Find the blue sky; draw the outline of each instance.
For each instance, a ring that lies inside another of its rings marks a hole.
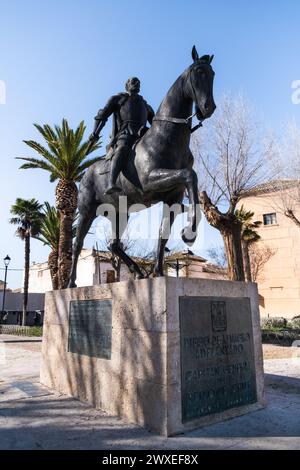
[[[215,101],[224,91],[243,92],[253,104],[260,119],[278,132],[287,120],[294,118],[300,125],[300,105],[291,104],[291,83],[300,78],[300,30],[299,26],[300,4],[298,0],[269,0],[259,1],[213,0],[209,2],[200,0],[131,1],[73,0],[25,0],[0,0],[0,80],[6,83],[6,104],[0,104],[1,205],[0,210],[1,235],[0,260],[8,253],[12,257],[11,268],[18,269],[23,267],[23,244],[14,235],[15,228],[8,224],[9,209],[17,197],[54,201],[54,185],[42,171],[18,170],[19,163],[14,157],[34,154],[22,143],[23,139],[37,138],[32,122],[56,124],[65,116],[75,127],[83,118],[87,125],[87,134],[91,132],[96,112],[112,94],[123,90],[124,83],[129,76],[138,75],[142,82],[142,93],[155,110],[175,78],[191,63],[190,54],[192,45],[196,44],[199,54],[214,53],[215,87]],[[202,228],[198,247],[203,251],[206,245],[218,241],[218,234],[206,225]],[[32,242],[32,260],[38,262],[46,259],[48,252],[39,242]],[[9,286],[16,287],[21,284],[21,273],[10,271]],[[110,129],[108,125],[103,136],[106,144]],[[91,236],[87,244],[94,243]]]

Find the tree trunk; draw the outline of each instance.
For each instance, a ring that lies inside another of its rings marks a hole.
[[[62,213],[60,217],[60,234],[59,249],[58,270],[59,288],[62,289],[66,288],[68,284],[71,269],[72,259],[72,242],[73,238],[72,233],[72,229],[74,218],[74,212],[72,213]]]
[[[243,262],[243,259],[241,241],[241,228],[242,230],[241,222],[236,217],[233,212],[224,214],[220,212],[218,208],[214,205],[212,203],[205,191],[201,193],[200,199],[206,218],[209,224],[221,232],[225,248],[228,265],[228,279],[236,281],[245,281]]]
[[[120,281],[121,267],[121,259],[117,256],[111,253],[111,264],[116,274],[116,278],[115,279],[116,281]]]
[[[245,281],[248,282],[252,282],[252,278],[251,267],[249,251],[249,244],[247,241],[243,240],[242,241],[242,248],[243,260],[245,277]]]
[[[245,280],[243,263],[243,259],[241,243],[241,227],[233,222],[224,227],[219,229],[221,234],[223,238],[226,254],[227,260],[227,265],[228,277],[230,280],[241,281]]]
[[[48,266],[50,271],[52,283],[52,286],[53,290],[57,290],[59,287],[58,268],[58,251],[52,249],[48,257]]]
[[[59,241],[58,264],[58,271],[59,289],[63,289],[67,287],[69,281],[72,259],[72,251],[73,233],[72,229],[77,205],[77,200],[78,192],[77,187],[74,181],[66,180],[60,180],[56,188],[56,206],[60,214],[60,232]]]
[[[25,245],[25,255],[24,276],[23,297],[23,306],[22,325],[26,327],[26,316],[27,312],[28,296],[29,275],[30,259],[30,235],[26,234],[24,239]]]
[[[116,272],[116,280],[118,283],[121,279],[121,259],[119,258],[118,260]]]

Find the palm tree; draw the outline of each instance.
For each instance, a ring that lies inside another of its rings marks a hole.
[[[9,220],[10,223],[18,226],[16,233],[25,243],[25,255],[24,276],[23,299],[23,310],[22,325],[26,326],[26,318],[28,298],[29,269],[30,265],[30,238],[37,235],[40,229],[43,217],[43,213],[41,212],[42,206],[37,200],[33,199],[25,200],[26,199],[17,198],[15,203],[11,208],[11,213],[14,217]]]
[[[33,149],[44,158],[40,159],[25,157],[18,157],[27,162],[19,168],[24,169],[33,168],[47,170],[50,174],[50,182],[58,181],[56,188],[56,207],[60,215],[60,227],[58,257],[58,270],[59,288],[63,288],[67,287],[71,265],[72,257],[72,238],[73,223],[77,206],[78,192],[76,183],[80,181],[86,169],[102,157],[86,159],[87,155],[100,147],[97,143],[89,146],[89,141],[83,142],[84,133],[86,128],[83,121],[79,125],[75,131],[70,128],[66,119],[63,119],[61,127],[56,125],[54,129],[48,125],[42,125],[34,124],[36,128],[46,141],[47,148],[32,140],[24,141],[27,145]]]
[[[60,222],[59,213],[56,208],[52,206],[46,201],[43,208],[44,216],[39,233],[33,238],[35,238],[51,248],[51,251],[48,257],[48,266],[50,270],[51,277],[53,289],[54,290],[58,289],[58,256],[59,244]]]
[[[57,290],[59,288],[58,275],[58,256],[59,246],[60,224],[60,216],[59,212],[55,207],[50,205],[49,202],[45,202],[43,207],[44,217],[42,221],[40,231],[38,235],[34,236],[34,238],[40,241],[45,245],[49,246],[51,249],[50,253],[48,257],[48,266],[50,271],[52,283],[53,290]],[[76,228],[74,225],[73,230],[73,239],[75,235]]]
[[[256,229],[260,227],[262,223],[261,221],[252,221],[255,212],[247,211],[242,204],[241,208],[236,210],[235,214],[237,218],[241,223],[242,228],[241,233],[241,238],[243,261],[246,282],[251,282],[252,280],[251,267],[249,251],[249,247],[256,242],[261,238]]]

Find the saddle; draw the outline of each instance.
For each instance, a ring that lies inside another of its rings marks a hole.
[[[134,186],[135,186],[136,190],[142,194],[143,192],[135,166],[134,162],[136,150],[136,146],[140,138],[134,144],[129,152],[128,151],[127,160],[124,167],[121,172],[126,179]],[[114,148],[109,148],[107,153],[100,161],[101,163],[97,169],[98,175],[102,175],[110,173],[111,162],[113,157],[114,152]]]
[[[114,152],[116,139],[113,139],[106,147],[106,155],[102,156],[102,161],[104,166],[103,170],[100,171],[99,174],[104,174],[109,173],[111,161],[114,155]],[[149,128],[145,126],[139,136],[134,143],[128,156],[128,160],[130,160],[134,157],[135,153],[135,150],[137,145],[141,139],[145,134]]]
[[[111,161],[114,155],[114,147],[112,147],[108,145],[107,148],[107,153],[101,157],[101,162],[102,164],[100,169],[99,170],[98,174],[105,174],[110,172]],[[129,153],[127,157],[127,161],[128,161],[134,158],[135,152],[135,148],[137,144],[140,139],[134,143],[134,144]]]

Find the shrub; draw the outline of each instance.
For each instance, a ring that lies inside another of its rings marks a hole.
[[[27,326],[11,325],[0,325],[0,334],[7,334],[21,336],[38,336],[38,337],[42,336],[43,332],[43,328],[40,326],[35,326],[31,327]]]
[[[292,319],[288,321],[288,325],[286,325],[290,328],[295,329],[300,329],[300,316],[297,316]]]
[[[267,318],[263,318],[261,321],[261,328],[264,329],[275,329],[286,328],[287,324],[287,320],[285,318],[281,317],[269,317]]]

